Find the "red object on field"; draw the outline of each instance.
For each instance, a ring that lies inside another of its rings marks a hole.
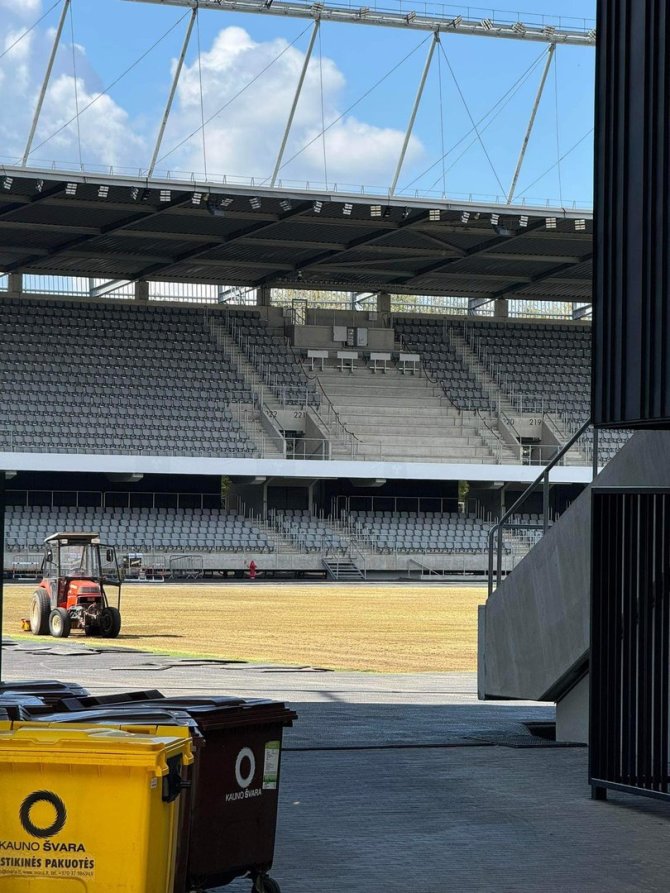
[[[249,564],[249,580],[255,580],[257,570],[257,566],[254,560],[252,559]]]

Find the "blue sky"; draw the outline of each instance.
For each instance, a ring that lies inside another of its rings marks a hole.
[[[186,27],[188,10],[119,0],[72,0],[73,18],[67,22],[31,160],[71,163],[82,161],[139,170],[147,166],[169,86],[171,70]],[[173,114],[167,130],[159,170],[205,172],[201,132],[200,79],[206,119],[229,103],[205,128],[207,175],[268,178],[273,168],[281,134],[309,38],[309,21],[203,10],[192,39]],[[334,183],[388,188],[431,37],[423,32],[323,23],[280,176],[286,182]],[[508,189],[543,65],[544,44],[445,35],[434,59],[399,185],[401,190],[472,198],[498,196]],[[594,50],[558,46],[517,190],[517,198],[591,203]],[[20,157],[60,6],[0,61],[0,135],[3,161]],[[5,48],[53,4],[54,0],[0,0],[0,20]],[[534,16],[594,18],[596,0],[522,0],[521,20]],[[79,129],[68,120],[118,76],[176,23],[176,27],[106,96],[81,115]],[[519,78],[523,82],[482,134],[483,149],[470,124],[492,110]],[[269,70],[235,99],[236,94],[267,65]],[[516,7],[502,2],[494,7],[515,17]],[[326,135],[325,148],[320,129],[342,115]],[[360,97],[379,79],[384,82],[359,103]],[[559,166],[555,161],[581,140]],[[198,41],[203,54],[198,65]]]

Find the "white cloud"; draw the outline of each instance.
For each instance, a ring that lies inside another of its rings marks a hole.
[[[208,174],[268,178],[272,172],[305,56],[304,52],[281,39],[257,42],[241,27],[222,29],[200,58],[205,119],[222,109],[206,126]],[[322,112],[326,125],[341,117],[345,77],[330,58],[319,60],[316,51],[307,73],[279,177],[285,180],[320,182],[324,180]],[[142,168],[148,163],[162,108],[151,109],[151,119],[133,120],[118,99],[132,88],[132,77],[142,77],[137,70],[115,91],[115,98],[103,96],[80,116],[81,153],[84,163]],[[400,131],[368,124],[357,109],[357,116],[345,115],[328,129],[326,143],[329,182],[383,186],[390,181],[404,136]],[[22,155],[54,30],[45,24],[24,38],[0,62],[0,101],[4,110],[0,118],[0,154],[16,160]],[[68,122],[75,114],[75,79],[57,62],[33,145],[32,162],[79,162],[77,126]],[[169,151],[201,125],[200,71],[197,59],[183,67],[177,97],[161,152],[169,153],[156,168],[203,173],[202,141],[200,132],[173,153]],[[25,28],[23,16],[27,6],[39,14],[40,2],[19,3],[0,0],[0,10],[12,10],[2,17],[8,19],[21,6],[21,21],[8,22],[2,40],[6,48]],[[89,55],[76,80],[80,111],[97,95],[96,73]],[[411,139],[407,156],[408,167],[425,154],[420,140]],[[71,47],[64,42],[60,61],[71,55]],[[169,86],[169,72],[165,71],[165,90]],[[83,57],[87,48],[76,46]]]
[[[35,155],[54,154],[59,159],[75,160],[78,156],[77,139],[81,138],[82,159],[112,165],[141,167],[146,156],[146,144],[143,137],[135,133],[126,111],[107,95],[100,96],[87,90],[84,80],[77,77],[77,102],[75,100],[75,82],[72,76],[60,75],[49,87],[35,142]],[[79,116],[79,138],[76,122],[68,123],[76,114],[77,104],[81,111],[93,100],[94,104]],[[55,134],[43,147],[39,143]]]
[[[42,0],[15,0],[0,0],[0,9],[7,9],[14,15],[23,19],[29,19],[39,15],[42,11]]]
[[[45,61],[55,35],[54,28],[36,29],[23,37],[0,61],[0,101],[3,105],[0,120],[0,143],[3,160],[17,161],[23,153],[44,73]],[[144,136],[136,132],[126,111],[111,97],[104,95],[80,116],[82,158],[85,162],[138,167],[145,163],[147,149]],[[75,81],[71,74],[54,73],[46,95],[34,142],[30,161],[34,164],[53,160],[72,163],[79,160],[77,127],[75,122],[60,130],[75,114]],[[78,106],[81,111],[97,94],[83,77],[77,77]],[[23,23],[7,24],[1,45],[6,49],[26,30]],[[11,8],[12,14],[24,13],[27,5],[31,5],[33,14],[40,11],[40,2],[26,4],[26,0],[18,4],[0,0],[0,9]],[[85,57],[85,47],[75,44],[78,53]],[[71,54],[71,46],[64,44],[62,48]]]
[[[208,173],[266,177],[272,172],[304,60],[304,53],[281,39],[257,44],[244,29],[231,26],[218,34],[210,50],[202,53],[201,62],[205,120],[225,106],[206,126]],[[331,59],[323,58],[320,75],[318,59],[313,57],[306,76],[279,178],[317,182],[324,180],[321,93],[321,76],[323,80],[323,118],[327,126],[341,115],[340,96],[345,85],[344,76]],[[326,151],[329,182],[383,185],[390,181],[402,144],[403,134],[398,130],[377,127],[351,116],[345,116],[326,131]],[[198,127],[201,121],[199,65],[196,60],[183,70],[178,91],[179,102],[162,149],[167,152]],[[203,172],[202,136],[198,132],[187,144],[163,159],[158,166]],[[410,163],[423,155],[423,147],[417,139],[411,139],[406,160]],[[235,98],[258,74],[258,79]]]

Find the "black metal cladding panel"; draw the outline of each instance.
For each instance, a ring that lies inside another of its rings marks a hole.
[[[598,21],[596,151],[596,205],[593,373],[592,412],[597,426],[670,428],[670,280],[668,258],[670,237],[670,13],[667,0],[600,0]]]
[[[592,577],[591,582],[590,729],[589,779],[594,786],[620,788],[649,796],[668,798],[670,654],[670,494],[666,491],[596,488],[592,491]]]

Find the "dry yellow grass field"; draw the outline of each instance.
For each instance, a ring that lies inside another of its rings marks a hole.
[[[243,583],[216,585],[125,585],[122,604],[123,628],[117,643],[141,649],[221,658],[381,672],[406,672],[472,670],[476,669],[477,606],[486,599],[484,588],[432,585],[419,586],[381,585]],[[7,636],[20,636],[21,618],[28,617],[33,585],[9,585],[5,587],[4,629]],[[77,630],[71,635],[84,638]]]

